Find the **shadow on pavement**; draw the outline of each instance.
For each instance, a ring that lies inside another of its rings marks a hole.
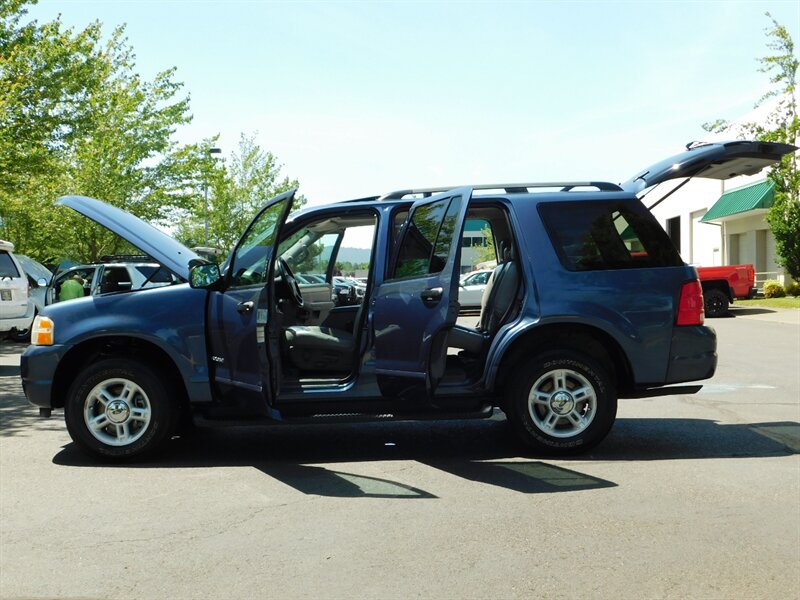
[[[536,460],[519,460],[525,454],[514,441],[502,416],[490,420],[474,421],[445,421],[433,423],[370,423],[317,426],[253,426],[198,430],[185,439],[175,439],[163,458],[149,462],[99,466],[117,468],[185,468],[225,466],[251,466],[305,493],[338,497],[434,498],[429,492],[394,481],[372,478],[320,466],[351,462],[413,460],[462,478],[525,493],[549,493],[615,487],[615,483],[596,478],[564,466],[564,462],[588,464],[594,462],[785,456],[800,453],[800,424],[791,422],[746,424],[725,424],[699,419],[619,419],[608,438],[593,451],[570,459],[558,458],[559,466]],[[69,444],[53,458],[57,465],[98,467],[98,463],[82,454],[73,444]]]
[[[740,316],[754,315],[763,314],[768,314],[777,312],[777,311],[765,308],[751,307],[734,307],[736,306],[730,308],[727,316],[733,317]]]

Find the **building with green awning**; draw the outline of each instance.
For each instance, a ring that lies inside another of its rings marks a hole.
[[[722,221],[735,219],[756,214],[751,211],[758,211],[758,214],[765,214],[772,204],[774,196],[774,183],[769,180],[763,180],[725,192],[720,197],[701,219],[701,223],[721,223]]]

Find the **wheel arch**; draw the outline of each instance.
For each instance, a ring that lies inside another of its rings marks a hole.
[[[727,280],[708,280],[706,281],[701,281],[701,286],[704,292],[714,290],[718,290],[724,293],[728,297],[729,301],[733,301],[733,291]]]
[[[189,398],[186,386],[177,364],[168,352],[153,342],[132,336],[103,336],[86,340],[75,346],[60,360],[53,379],[52,404],[53,408],[63,408],[75,375],[91,363],[116,356],[141,362],[162,376],[175,392],[179,402],[179,408],[182,412],[189,407]]]
[[[553,323],[532,328],[519,335],[503,353],[500,359],[500,365],[493,382],[493,388],[501,393],[515,367],[534,355],[557,348],[570,350],[585,354],[601,363],[609,370],[609,375],[618,392],[624,392],[633,388],[634,384],[632,367],[619,343],[608,333],[594,326],[571,323]]]

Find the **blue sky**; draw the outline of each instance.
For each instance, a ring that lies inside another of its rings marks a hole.
[[[177,133],[179,140],[190,143],[219,133],[223,153],[235,149],[241,133],[256,134],[260,145],[278,156],[285,175],[299,179],[302,191],[312,204],[420,186],[587,179],[624,180],[641,168],[680,151],[687,142],[705,137],[701,124],[719,117],[736,119],[748,114],[769,85],[767,75],[757,72],[756,58],[768,53],[763,29],[771,23],[763,14],[769,10],[800,45],[800,1],[733,2],[338,2],[43,0],[29,10],[32,17],[47,21],[60,14],[66,25],[81,27],[96,19],[104,23],[106,32],[125,22],[140,73],[146,78],[174,65],[190,97],[194,122]]]

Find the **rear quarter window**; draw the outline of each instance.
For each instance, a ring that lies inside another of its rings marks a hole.
[[[15,263],[7,252],[0,252],[0,278],[18,278],[20,275]]]
[[[561,203],[544,203],[539,206],[539,211],[554,247],[563,266],[570,271],[586,271],[681,266],[683,262],[667,235],[649,211],[640,204],[631,202],[567,202]]]

